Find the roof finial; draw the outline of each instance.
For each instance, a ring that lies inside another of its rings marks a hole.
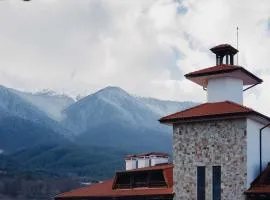
[[[239,49],[238,44],[239,46],[238,42],[239,44],[239,36],[238,35],[239,29],[238,25],[237,28],[237,51]],[[238,64],[238,53],[237,55],[237,66]]]

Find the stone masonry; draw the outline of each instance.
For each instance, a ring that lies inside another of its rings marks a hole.
[[[206,166],[206,200],[212,200],[212,166],[221,166],[221,200],[245,200],[244,194],[246,183],[246,171],[247,154],[246,149],[247,145],[246,132],[246,119],[220,119],[207,121],[189,122],[178,124],[174,124],[173,150],[174,174],[174,182],[175,200],[196,200],[197,186],[197,166]]]

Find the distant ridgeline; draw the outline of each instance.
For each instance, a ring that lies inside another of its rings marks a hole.
[[[23,92],[0,86],[0,171],[43,171],[46,176],[50,176],[52,174],[57,177],[86,177],[90,180],[100,180],[112,176],[116,169],[121,169],[123,165],[122,160],[123,155],[130,153],[135,153],[145,151],[160,151],[171,152],[172,137],[170,133],[170,128],[159,125],[157,121],[163,115],[195,105],[191,102],[180,102],[166,101],[150,98],[144,98],[133,96],[129,94],[120,88],[114,87],[108,87],[86,97],[80,99],[76,101],[69,96],[46,91],[35,93],[31,93]]]

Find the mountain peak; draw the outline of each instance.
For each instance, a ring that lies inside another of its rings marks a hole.
[[[101,89],[95,93],[93,94],[99,96],[101,95],[102,96],[106,95],[104,96],[130,96],[126,91],[119,87],[113,86],[108,86],[106,87],[102,89]]]
[[[108,86],[98,91],[110,91],[117,92],[121,92],[128,93],[121,88],[117,86]]]

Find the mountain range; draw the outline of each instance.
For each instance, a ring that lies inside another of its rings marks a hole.
[[[79,174],[87,171],[91,174],[97,174],[97,170],[103,167],[107,168],[109,163],[114,163],[113,166],[120,166],[122,156],[127,153],[132,153],[146,151],[160,151],[171,152],[172,138],[170,128],[159,124],[157,120],[162,116],[193,106],[196,103],[190,102],[181,102],[165,101],[152,98],[138,97],[130,94],[118,87],[107,87],[78,100],[75,100],[67,95],[60,95],[50,91],[45,91],[34,93],[24,92],[0,86],[0,145],[1,155],[9,156],[15,163],[25,161],[23,167],[30,169],[35,169],[56,170],[63,172],[73,172]]]

